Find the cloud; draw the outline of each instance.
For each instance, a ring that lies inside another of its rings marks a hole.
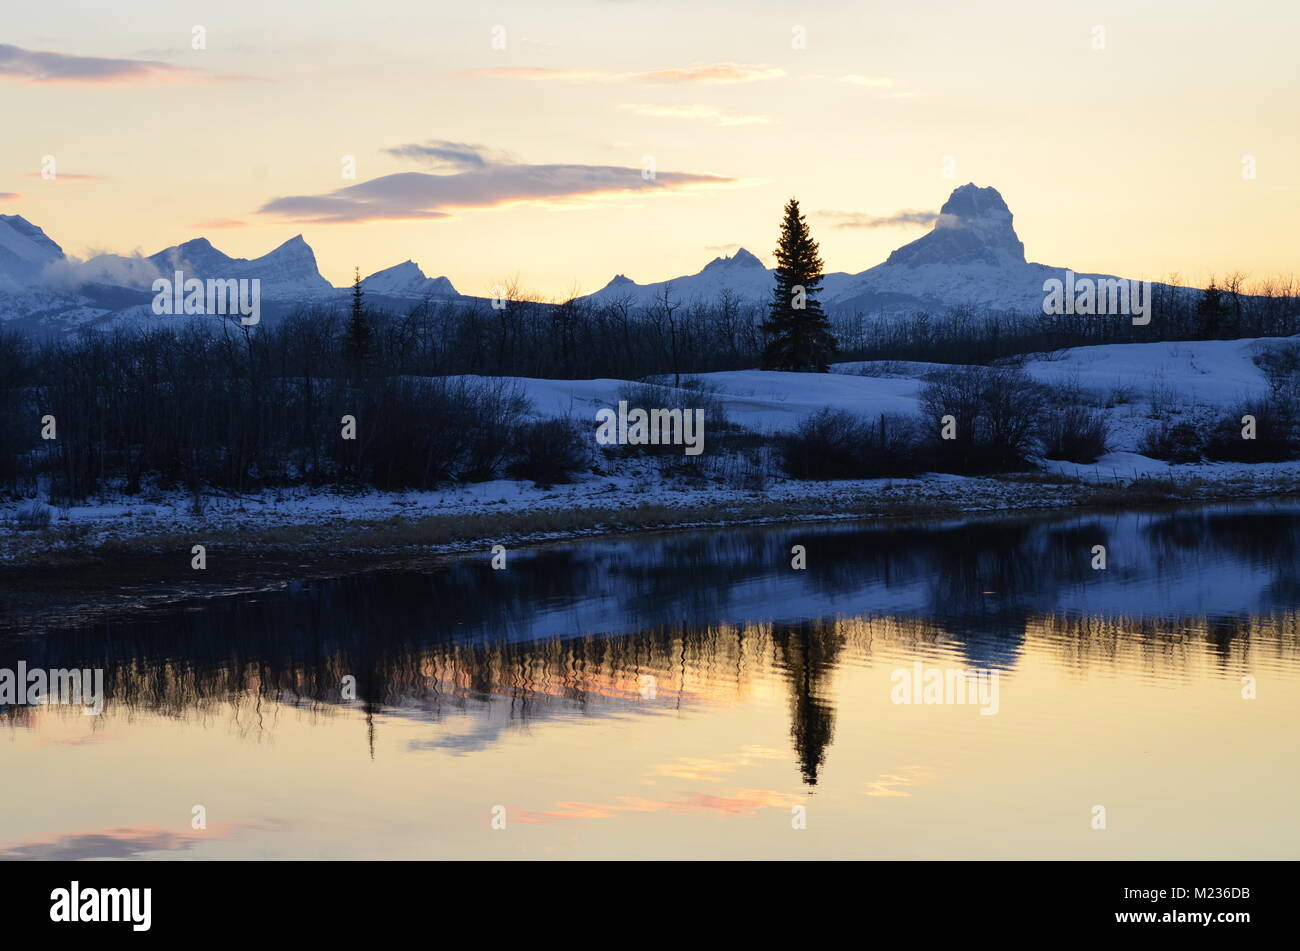
[[[715,107],[706,105],[650,104],[634,104],[623,104],[620,108],[645,116],[661,118],[700,119],[714,119],[721,126],[733,126],[757,124],[768,124],[774,122],[773,118],[761,116],[730,115]]]
[[[413,160],[429,166],[457,171],[484,168],[491,162],[505,163],[512,160],[507,156],[492,154],[484,146],[443,140],[429,140],[423,143],[407,144],[383,150],[387,154],[400,158]]]
[[[56,181],[60,180],[89,182],[106,180],[106,176],[94,174],[66,173],[60,172],[48,177],[39,172],[19,173],[19,177],[49,181]]]
[[[66,84],[99,85],[202,83],[246,80],[253,77],[210,74],[205,71],[180,67],[154,60],[126,59],[71,55],[54,51],[34,51],[0,43],[0,80],[11,80],[26,84]]]
[[[855,85],[872,88],[888,88],[895,85],[895,80],[888,77],[873,77],[855,74],[849,74],[840,77],[839,81]]]
[[[648,179],[641,168],[570,164],[525,164],[491,159],[479,147],[467,146],[449,150],[434,146],[400,146],[387,152],[422,159],[428,158],[421,149],[450,153],[431,157],[445,161],[450,157],[460,162],[460,170],[445,174],[406,172],[391,174],[322,194],[277,197],[264,204],[257,212],[306,223],[343,223],[388,220],[435,220],[449,217],[454,209],[498,207],[515,204],[566,204],[625,195],[740,185],[742,181],[722,176],[687,172],[659,172]]]
[[[247,227],[247,223],[241,220],[230,218],[218,218],[198,222],[192,225],[192,228],[204,230],[212,230],[229,229]]]
[[[485,77],[542,81],[639,83],[646,84],[707,85],[745,83],[778,78],[787,75],[783,69],[768,66],[721,62],[625,73],[588,70],[556,69],[537,67],[494,67],[467,71],[461,75]]]
[[[509,815],[510,822],[527,823],[550,823],[574,819],[615,818],[628,813],[717,813],[725,815],[753,816],[763,809],[787,810],[792,806],[806,801],[805,797],[773,790],[735,789],[731,795],[715,795],[701,792],[681,791],[675,793],[676,799],[659,799],[635,796],[616,796],[613,802],[559,801],[554,804],[555,808],[546,810],[517,810]]]
[[[887,216],[874,216],[863,213],[829,210],[816,211],[817,216],[839,219],[834,228],[863,228],[867,229],[905,225],[931,225],[938,219],[938,212],[913,210],[902,210]]]
[[[120,255],[106,252],[94,253],[87,259],[68,257],[53,261],[42,270],[40,277],[42,285],[55,291],[74,292],[87,284],[103,284],[140,289],[147,289],[160,274],[157,266],[138,251],[130,255]]]
[[[0,192],[0,201],[14,201],[19,199],[22,197],[20,193]]]
[[[164,828],[147,826],[129,826],[49,836],[0,846],[0,860],[75,861],[137,858],[149,852],[185,852],[206,839],[216,838],[221,839],[230,838],[235,831],[259,828],[255,826],[213,822],[203,833],[179,832]]]
[[[579,70],[555,69],[536,67],[496,67],[464,71],[463,76],[548,81],[607,81],[615,74]]]
[[[781,68],[725,62],[699,65],[683,68],[669,68],[640,73],[629,74],[630,81],[682,84],[720,84],[743,83],[784,77],[785,73]]]

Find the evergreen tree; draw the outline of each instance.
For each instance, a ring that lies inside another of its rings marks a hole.
[[[348,359],[354,369],[359,369],[369,363],[373,351],[374,335],[364,304],[359,267],[355,271],[351,309],[346,334],[346,346]]]
[[[761,327],[769,338],[762,355],[763,369],[826,372],[837,347],[829,323],[816,296],[821,284],[823,264],[817,243],[812,238],[796,199],[791,198],[785,207],[779,242],[775,252],[777,262],[775,286],[768,320]]]
[[[1222,326],[1226,311],[1226,307],[1222,299],[1222,295],[1216,284],[1215,280],[1211,279],[1209,286],[1204,290],[1202,298],[1198,301],[1196,309],[1199,335],[1201,339],[1218,339],[1221,335]]]

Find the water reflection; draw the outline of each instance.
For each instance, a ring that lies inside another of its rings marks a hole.
[[[927,656],[1015,676],[1027,643],[1043,644],[1061,667],[1086,675],[1098,667],[1122,668],[1153,680],[1187,680],[1204,654],[1220,676],[1296,666],[1300,507],[1214,507],[1186,512],[741,530],[582,543],[511,555],[507,571],[491,571],[485,557],[423,572],[396,572],[292,586],[272,594],[180,605],[139,618],[0,643],[0,667],[103,667],[108,700],[104,722],[142,712],[202,721],[222,711],[250,738],[273,729],[276,708],[288,704],[325,719],[342,711],[364,710],[371,756],[379,714],[440,723],[456,717],[458,728],[410,742],[409,750],[468,754],[491,748],[506,732],[554,718],[646,716],[745,703],[758,683],[779,683],[787,698],[791,749],[803,784],[816,787],[837,733],[835,674],[840,667]],[[79,714],[58,708],[0,707],[11,727],[37,729],[40,716]],[[807,546],[808,570],[790,569],[793,544]],[[1106,545],[1108,569],[1091,569],[1092,547]]]

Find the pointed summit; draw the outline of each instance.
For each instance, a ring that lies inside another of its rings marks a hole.
[[[913,267],[929,265],[985,265],[1025,264],[1024,247],[1014,231],[1012,213],[998,191],[991,187],[980,187],[969,183],[954,190],[943,206],[931,232],[893,252],[887,260],[886,264]]]
[[[731,256],[718,256],[705,266],[704,271],[725,267],[730,268],[764,268],[762,262],[753,254],[741,247]]]
[[[428,296],[460,296],[447,277],[428,278],[415,262],[408,260],[402,263],[374,273],[362,281],[362,287],[365,292],[386,296],[405,298],[422,298]]]
[[[164,277],[178,270],[183,271],[187,278],[210,279],[225,279],[256,278],[262,281],[262,295],[271,298],[288,298],[317,296],[333,292],[333,288],[319,272],[313,251],[300,234],[286,241],[267,254],[252,260],[230,257],[213,246],[206,237],[195,238],[152,255],[148,259]]]

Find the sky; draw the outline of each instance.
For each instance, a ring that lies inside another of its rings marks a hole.
[[[970,181],[1002,192],[1030,260],[1090,272],[1198,283],[1236,271],[1256,278],[1295,273],[1300,201],[1300,74],[1293,57],[1300,7],[1290,0],[1107,2],[874,2],[729,0],[549,0],[545,2],[125,0],[115,3],[49,1],[6,6],[0,42],[0,214],[22,214],[74,255],[151,253],[201,235],[232,256],[255,257],[300,233],[314,249],[323,275],[337,285],[409,259],[472,295],[509,281],[549,299],[598,290],[619,272],[643,284],[697,271],[710,259],[743,246],[771,265],[783,203],[798,197],[830,271],[861,272],[920,234],[953,188]]]

